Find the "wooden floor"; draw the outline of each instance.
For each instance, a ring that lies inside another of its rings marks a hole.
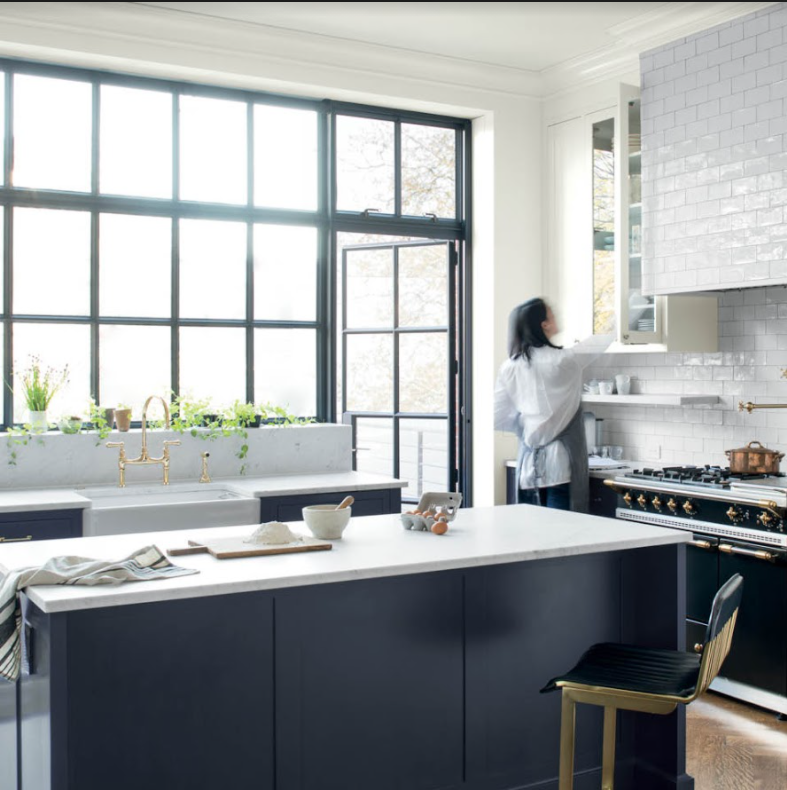
[[[787,722],[778,721],[775,714],[711,693],[709,693],[687,707],[687,772],[695,778],[695,790],[785,790],[787,786]]]

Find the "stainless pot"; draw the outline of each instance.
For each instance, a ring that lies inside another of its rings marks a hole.
[[[779,463],[785,454],[767,449],[758,441],[752,441],[746,447],[732,450],[724,451],[729,461],[731,474],[775,474],[779,472]]]

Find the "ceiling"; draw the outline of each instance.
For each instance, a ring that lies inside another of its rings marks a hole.
[[[771,3],[589,2],[372,2],[156,2],[140,4],[260,26],[449,57],[471,62],[540,73],[555,69],[572,61],[642,42],[640,51],[756,10]],[[654,34],[664,39],[654,42]]]

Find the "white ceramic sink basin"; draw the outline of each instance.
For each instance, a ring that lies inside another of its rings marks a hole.
[[[146,486],[111,489],[105,488],[88,488],[78,492],[91,501],[91,507],[84,510],[83,531],[84,536],[94,536],[221,526],[232,526],[259,523],[260,504],[256,498],[240,495],[218,484],[205,484],[181,485],[175,484],[168,486]]]

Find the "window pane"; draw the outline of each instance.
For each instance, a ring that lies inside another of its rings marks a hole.
[[[316,319],[316,306],[318,238],[316,228],[307,227],[256,225],[254,231],[254,314],[255,320],[302,320],[307,321]]]
[[[447,251],[445,243],[431,246],[406,247],[400,248],[398,269],[399,289],[399,326],[448,326],[448,286]]]
[[[394,314],[393,281],[393,251],[390,247],[384,249],[350,250],[346,251],[346,319],[348,328],[393,327]]]
[[[102,316],[167,317],[171,315],[171,220],[166,218],[111,214],[101,214],[99,234],[100,296],[100,312]]]
[[[313,111],[258,105],[254,106],[254,183],[255,205],[267,207],[312,210],[317,209],[317,113]]]
[[[0,206],[0,313],[4,313],[4,284],[5,280],[4,273],[4,259],[5,245],[4,230],[5,226],[4,219],[4,207]]]
[[[256,329],[255,334],[255,401],[268,402],[275,406],[284,406],[298,416],[316,416],[316,331],[311,329]]]
[[[181,96],[180,104],[180,198],[188,200],[241,204],[247,202],[247,134],[246,105],[240,102],[187,96]]]
[[[90,398],[90,328],[86,325],[16,323],[13,328],[14,360],[14,422],[26,422],[29,417],[20,384],[19,374],[29,367],[32,355],[39,357],[42,368],[61,370],[68,366],[68,380],[51,402],[48,412],[48,419],[53,422],[63,416],[76,415],[86,417]]]
[[[440,217],[456,217],[456,131],[421,125],[402,124],[402,214],[421,216],[432,213]]]
[[[150,395],[159,395],[168,401],[171,388],[171,329],[167,327],[101,325],[100,330],[100,396],[101,406],[115,408],[121,403],[131,406],[133,420],[141,419],[142,406]]]
[[[347,352],[347,383],[346,387],[347,399],[346,411],[375,412],[391,412],[393,408],[392,390],[393,386],[393,343],[391,334],[376,334],[374,335],[350,335],[346,336]]]
[[[447,356],[447,335],[441,332],[400,335],[399,346],[399,362],[400,380],[399,409],[403,412],[428,413],[447,413],[447,379],[448,373]]]
[[[393,461],[393,420],[389,418],[380,419],[358,418],[356,422],[356,465],[357,471],[392,476],[394,472]]]
[[[180,393],[200,399],[209,397],[216,408],[225,407],[237,400],[246,401],[246,353],[245,330],[241,328],[220,328],[187,327],[180,329]]]
[[[384,213],[393,213],[395,207],[394,126],[393,122],[345,116],[338,116],[336,120],[337,140],[337,206],[338,210],[362,211],[368,208],[378,210]]]
[[[104,193],[161,198],[170,198],[172,194],[172,95],[168,93],[105,85],[101,89],[100,148],[100,190]]]
[[[5,74],[0,71],[0,163],[4,162],[5,152]],[[4,184],[4,167],[0,166],[0,185]]]
[[[446,420],[426,420],[404,419],[399,421],[400,457],[400,478],[408,481],[408,485],[402,492],[403,497],[411,498],[417,500],[426,491],[448,491],[448,433]]]
[[[14,258],[14,311],[18,314],[63,315],[88,315],[90,303],[90,215],[86,212],[23,208],[15,208],[14,214],[13,254]]]
[[[246,264],[247,254],[246,225],[242,223],[201,220],[182,220],[180,224],[180,311],[183,318],[230,319],[244,319],[246,315]]]
[[[13,182],[14,186],[76,191],[90,191],[91,182],[92,114],[92,88],[89,83],[16,74],[14,81],[14,159]]]

